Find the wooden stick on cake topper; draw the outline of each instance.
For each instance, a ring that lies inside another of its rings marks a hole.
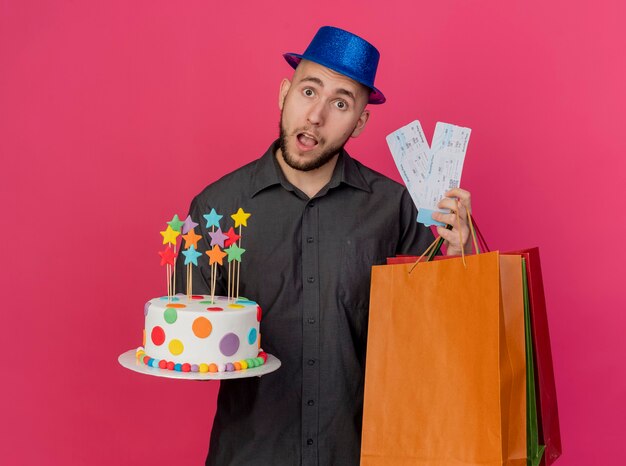
[[[216,284],[216,280],[217,264],[223,265],[223,259],[227,254],[221,250],[218,244],[214,244],[211,250],[207,250],[206,253],[209,258],[209,264],[211,267],[211,303],[215,304],[214,303],[215,290]]]
[[[236,244],[239,239],[240,239],[240,235],[236,234],[233,227],[232,226],[226,233],[227,238],[225,242],[225,246],[230,250],[230,246],[231,247]],[[234,290],[232,285],[229,289],[229,298],[234,294]],[[229,261],[229,271],[232,270],[233,265],[232,264],[232,258]],[[233,279],[233,286],[235,282]],[[232,257],[232,251],[230,256]]]
[[[180,234],[183,223],[179,218],[177,214],[175,214],[170,222],[166,222],[172,229]],[[176,275],[176,262],[178,254],[177,253],[177,245],[175,241],[173,244],[174,248],[174,252],[176,256],[174,260],[174,264],[172,268],[173,270],[173,277],[172,282],[174,283],[170,287],[172,290],[171,297],[176,293],[175,287]]]
[[[185,242],[184,246],[187,251],[192,248],[196,252],[198,248],[198,241],[203,237],[196,234],[193,225],[197,226],[198,224],[190,220],[188,233],[181,236]],[[185,254],[186,250],[182,253],[186,256],[185,264],[187,265],[187,280],[186,278],[187,288],[186,292],[189,298],[193,293],[192,282],[192,263],[197,266],[197,260],[188,259],[192,253]],[[199,257],[201,254],[197,252],[193,256]]]
[[[174,264],[175,254],[169,245],[162,250],[157,253],[161,256],[161,266],[165,265],[166,267],[167,289],[168,297],[172,296],[171,291],[171,280],[172,268]]]
[[[224,247],[224,243],[227,237],[222,231],[220,226],[216,231],[209,232],[209,236],[211,237],[210,245],[213,249],[216,245],[222,248]],[[215,274],[217,271],[216,266],[211,272]],[[213,275],[211,281],[214,282],[216,277]]]
[[[204,214],[203,216],[206,221],[206,229],[211,228],[211,233],[215,233],[215,227],[220,228],[220,221],[224,215],[219,215],[212,207],[209,214]],[[211,282],[212,284],[215,280],[213,273],[217,271],[216,267],[211,269]]]
[[[190,244],[188,249],[181,252],[185,257],[184,265],[188,265],[187,274],[187,294],[190,298],[193,292],[192,287],[192,279],[191,264],[198,266],[198,257],[202,257],[202,254],[198,252],[193,244]]]
[[[244,212],[240,206],[236,213],[231,215],[231,217],[235,223],[235,228],[239,227],[239,239],[238,244],[234,244],[230,247],[235,248],[233,252],[234,258],[237,262],[236,283],[237,281],[236,290],[236,297],[239,298],[240,269],[241,263],[241,256],[246,250],[241,248],[241,239],[242,231],[241,227],[243,226],[247,227],[247,220],[252,214]],[[231,253],[229,253],[229,262],[230,260]]]
[[[172,244],[176,247],[176,239],[180,233],[176,231],[168,224],[166,230],[160,232],[163,238],[163,244],[167,245],[165,249],[159,252],[162,258],[161,265],[166,265],[166,269],[168,284],[167,288],[168,290],[168,297],[173,296],[171,283],[172,279],[172,270],[175,264],[176,256],[176,250],[172,251],[170,245]]]

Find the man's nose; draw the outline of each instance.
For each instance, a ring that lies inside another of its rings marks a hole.
[[[321,125],[323,123],[325,115],[325,105],[323,101],[318,101],[313,104],[310,108],[307,117],[308,122],[312,125],[317,126]]]

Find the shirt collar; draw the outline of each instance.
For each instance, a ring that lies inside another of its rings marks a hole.
[[[276,159],[275,154],[279,146],[279,141],[275,140],[270,146],[263,156],[258,160],[256,166],[251,183],[251,197],[256,196],[260,192],[265,189],[278,184],[282,185],[286,189],[292,191],[295,189],[285,178]],[[320,195],[338,186],[342,183],[367,192],[371,192],[371,188],[366,181],[360,171],[356,161],[350,157],[346,151],[342,149],[340,153],[331,179],[325,188],[320,191]]]

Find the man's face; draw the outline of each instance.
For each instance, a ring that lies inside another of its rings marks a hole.
[[[289,166],[297,170],[308,171],[319,168],[334,158],[346,143],[349,137],[357,137],[363,130],[369,116],[369,111],[365,109],[367,103],[369,92],[365,87],[349,78],[313,62],[303,60],[296,69],[292,81],[285,79],[281,83],[279,106],[281,110],[280,137],[282,157]]]

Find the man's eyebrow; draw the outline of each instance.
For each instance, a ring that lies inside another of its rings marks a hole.
[[[346,89],[340,88],[336,90],[337,95],[338,94],[345,95],[349,97],[354,101],[356,101],[356,98],[354,94],[350,91]]]
[[[317,84],[321,87],[323,88],[324,86],[324,84],[322,80],[316,77],[310,76],[306,76],[299,81],[302,82],[313,82]]]
[[[323,88],[324,84],[322,80],[316,77],[312,76],[306,76],[299,81],[302,82],[312,82],[318,85]],[[335,91],[337,94],[344,95],[349,97],[354,101],[356,101],[356,97],[354,93],[349,90],[343,88],[339,88]]]

